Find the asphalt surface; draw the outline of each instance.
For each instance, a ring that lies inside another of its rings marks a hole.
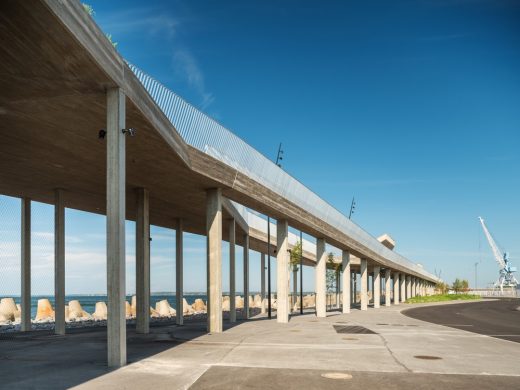
[[[511,299],[500,299],[488,300],[480,302],[468,302],[457,304],[430,306],[414,308],[402,311],[402,314],[416,319],[467,331],[520,343],[520,299],[509,298]]]

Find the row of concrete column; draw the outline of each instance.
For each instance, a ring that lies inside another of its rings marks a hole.
[[[126,365],[125,264],[126,175],[125,168],[125,96],[120,88],[107,89],[107,127],[106,131],[107,151],[107,276],[108,314],[107,327],[108,365],[114,367]],[[222,189],[215,188],[206,191],[207,273],[207,328],[209,332],[222,332]],[[137,192],[136,219],[136,330],[140,333],[149,333],[150,281],[150,241],[149,194],[147,189],[139,188]],[[63,190],[57,188],[55,195],[55,309],[56,333],[65,334],[65,208]],[[288,323],[290,310],[289,291],[289,271],[288,220],[278,219],[277,224],[277,322]],[[30,223],[31,215],[29,199],[22,200],[22,330],[30,330],[30,301],[31,297],[30,284]],[[327,258],[325,238],[318,238],[316,258],[316,313],[318,317],[326,317],[326,268]],[[183,325],[183,221],[178,219],[176,229],[176,292],[177,324]],[[394,303],[398,304],[400,296],[404,302],[404,297],[419,293],[426,294],[431,286],[394,271]],[[230,238],[230,322],[236,321],[235,295],[235,222],[231,221],[229,234]],[[349,252],[344,250],[342,256],[343,311],[348,314],[355,291],[351,294],[351,268]],[[249,236],[244,234],[244,308],[245,318],[249,318]],[[361,259],[361,309],[366,311],[368,304],[368,259]],[[374,308],[379,307],[380,295],[380,266],[374,266]],[[391,270],[385,269],[385,304],[390,305],[390,282]],[[261,255],[261,270],[262,302],[265,295],[265,255]]]

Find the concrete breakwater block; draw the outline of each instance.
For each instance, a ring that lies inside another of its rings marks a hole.
[[[105,302],[101,301],[102,302],[97,302],[95,306],[95,310],[92,316],[96,320],[106,320],[107,318],[107,312],[108,314],[107,306]]]
[[[14,298],[4,298],[0,300],[0,322],[14,321],[20,318],[21,314],[20,310],[15,303]]]
[[[49,300],[45,298],[44,299],[40,299],[38,300],[37,309],[37,313],[35,319],[35,321],[47,321],[54,320],[55,315],[54,310]]]
[[[73,300],[69,302],[68,309],[68,319],[71,320],[87,320],[92,319],[92,316],[82,308],[81,303],[77,300]],[[67,314],[66,317],[67,319]]]
[[[202,299],[199,298],[198,297],[192,305],[193,310],[196,312],[206,312],[207,308],[206,305]]]
[[[156,303],[156,306],[155,311],[157,312],[160,317],[166,317],[175,316],[176,314],[176,310],[170,306],[169,302],[165,299],[160,301]]]

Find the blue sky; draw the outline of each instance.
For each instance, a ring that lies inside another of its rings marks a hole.
[[[520,266],[519,221],[520,72],[520,3],[513,1],[488,0],[347,2],[275,1],[230,2],[226,1],[91,1],[96,19],[104,31],[110,34],[124,57],[215,118],[267,156],[274,158],[280,141],[285,151],[284,168],[337,208],[347,213],[353,195],[358,204],[353,220],[375,236],[387,232],[397,240],[396,250],[432,271],[442,269],[442,277],[451,282],[456,276],[474,281],[474,263],[479,260],[479,285],[495,281],[498,272],[476,217],[482,214],[499,243],[510,252],[512,261]],[[66,249],[79,256],[88,247],[97,265],[87,266],[79,259],[69,261],[79,276],[75,285],[80,292],[104,292],[104,248],[97,239],[85,240],[88,234],[103,234],[104,219],[71,211],[67,232],[72,241]],[[173,232],[156,229],[156,234],[172,238],[152,241],[152,290],[159,291],[174,289]],[[186,289],[198,291],[205,289],[205,249],[203,237],[188,236]],[[39,283],[42,291],[52,292],[52,267]],[[41,233],[52,232],[52,208],[49,223],[44,224],[46,206],[41,209]],[[132,290],[132,248],[129,248],[129,290]],[[307,272],[305,284],[313,288],[312,271]],[[258,289],[258,277],[252,273],[251,288]],[[257,269],[258,255],[252,254],[252,270]],[[5,209],[11,200],[0,198],[0,207]],[[14,248],[18,231],[7,244]],[[18,224],[14,211],[4,212]],[[13,254],[13,276],[17,273]]]

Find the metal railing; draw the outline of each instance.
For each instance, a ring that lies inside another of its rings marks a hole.
[[[379,241],[354,223],[308,188],[291,176],[262,154],[216,121],[200,111],[173,92],[132,64],[127,64],[184,140],[188,144],[246,175],[257,182],[304,209],[316,217],[342,232],[384,258],[392,262],[430,279],[438,279],[433,275],[427,272],[421,267],[382,245]]]

